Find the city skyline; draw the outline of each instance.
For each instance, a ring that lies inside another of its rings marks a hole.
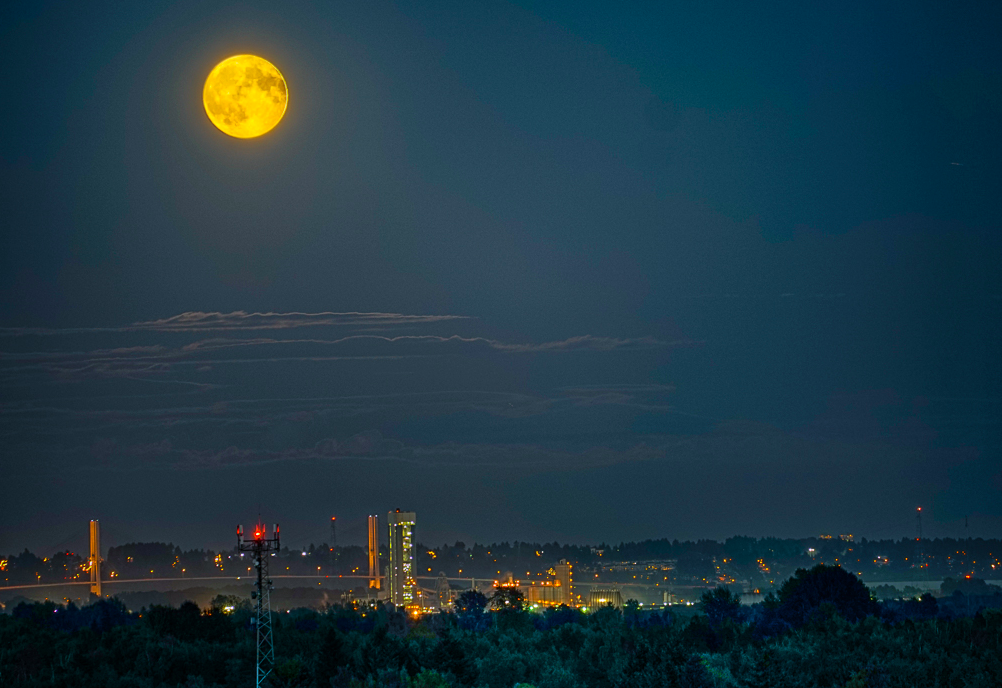
[[[626,532],[613,538],[587,537],[577,539],[537,538],[501,530],[501,536],[490,538],[440,536],[436,530],[420,544],[429,546],[450,545],[456,542],[478,543],[523,542],[555,542],[576,546],[609,546],[621,543],[663,539],[685,541],[705,540],[720,542],[733,537],[772,538],[798,540],[817,538],[849,538],[873,540],[915,539],[917,532],[916,510],[910,510],[894,523],[877,527],[867,531],[850,533],[848,528],[782,535],[767,532],[755,533],[736,531],[717,537],[689,536],[668,532],[651,537],[632,537]],[[108,524],[115,535],[113,545],[137,542],[169,542],[186,549],[225,549],[230,538],[222,535],[202,539],[174,531],[169,527],[159,529],[148,535],[126,524],[109,520]],[[343,547],[358,547],[369,551],[373,541],[383,548],[386,535],[380,529],[378,516],[370,515],[358,518],[338,516],[340,532],[337,543]],[[925,522],[923,538],[928,540],[943,539],[994,539],[999,538],[975,516],[947,524]],[[0,552],[14,552],[26,549],[35,552],[57,552],[69,549],[85,550],[88,536],[86,522],[82,525],[74,522],[49,542],[32,542],[25,540],[23,545],[0,547]],[[329,543],[330,535],[328,528],[315,522],[296,522],[291,529],[285,525],[286,538],[293,548]],[[371,539],[373,525],[378,538]]]
[[[152,585],[177,592],[178,586],[195,586],[190,594],[205,595],[204,585],[231,587],[254,578],[256,564],[251,556],[260,542],[269,547],[267,577],[280,581],[285,588],[318,585],[309,596],[315,604],[324,604],[330,590],[360,601],[381,599],[412,611],[452,604],[458,593],[442,594],[447,583],[452,591],[518,587],[526,604],[538,608],[564,605],[593,607],[597,598],[622,606],[621,590],[645,603],[670,604],[673,591],[681,600],[714,586],[727,586],[753,598],[767,594],[796,571],[819,565],[842,567],[881,594],[900,594],[903,589],[949,589],[953,581],[972,580],[998,584],[1002,563],[1002,540],[907,539],[870,541],[848,534],[791,540],[732,537],[723,542],[665,540],[582,546],[526,542],[430,546],[413,540],[414,514],[391,511],[388,542],[376,555],[388,581],[380,590],[371,588],[367,567],[370,552],[358,545],[338,545],[342,573],[331,573],[329,543],[278,547],[278,529],[260,525],[249,528],[239,548],[185,550],[168,543],[131,543],[102,547],[95,536],[100,524],[91,521],[91,552],[59,552],[44,558],[30,552],[0,556],[0,585],[7,599],[21,595],[53,595],[61,585],[85,598],[89,589],[93,594],[110,596],[146,590]]]

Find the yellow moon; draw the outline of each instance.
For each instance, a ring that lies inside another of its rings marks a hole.
[[[237,55],[224,60],[213,68],[206,80],[203,91],[203,102],[206,113],[213,124],[223,132],[236,138],[251,138],[261,136],[275,127],[283,117],[288,103],[288,89],[284,78],[277,68],[265,59],[252,55]]]

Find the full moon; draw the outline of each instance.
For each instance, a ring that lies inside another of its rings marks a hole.
[[[286,82],[277,68],[265,59],[252,55],[237,55],[224,60],[213,68],[206,80],[203,91],[203,102],[206,113],[213,124],[223,132],[236,138],[251,138],[261,136],[275,127],[283,117],[287,106],[288,94]]]

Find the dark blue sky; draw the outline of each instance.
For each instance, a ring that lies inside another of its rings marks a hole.
[[[0,181],[5,205],[0,250],[0,431],[4,439],[0,551],[54,546],[95,516],[128,540],[170,540],[185,546],[226,545],[236,521],[280,520],[292,543],[319,534],[333,512],[349,523],[396,507],[417,510],[422,539],[583,541],[855,532],[872,538],[911,535],[915,506],[926,508],[926,535],[976,535],[1002,535],[1002,245],[999,208],[1002,95],[1001,9],[890,2],[827,10],[796,3],[757,5],[638,3],[81,3],[21,3],[6,13],[0,32],[8,85],[0,137]],[[201,108],[201,83],[219,59],[245,52],[261,55],[283,70],[291,91],[287,116],[272,133],[255,140],[230,139],[212,127]]]

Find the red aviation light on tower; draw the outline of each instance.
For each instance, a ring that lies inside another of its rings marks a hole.
[[[279,539],[279,528],[278,524],[274,524],[274,534],[270,539],[267,534],[267,526],[259,522],[253,527],[253,538],[251,539],[249,535],[245,538],[244,532],[242,526],[237,525],[237,535],[238,545],[245,542],[266,543],[277,551]]]

